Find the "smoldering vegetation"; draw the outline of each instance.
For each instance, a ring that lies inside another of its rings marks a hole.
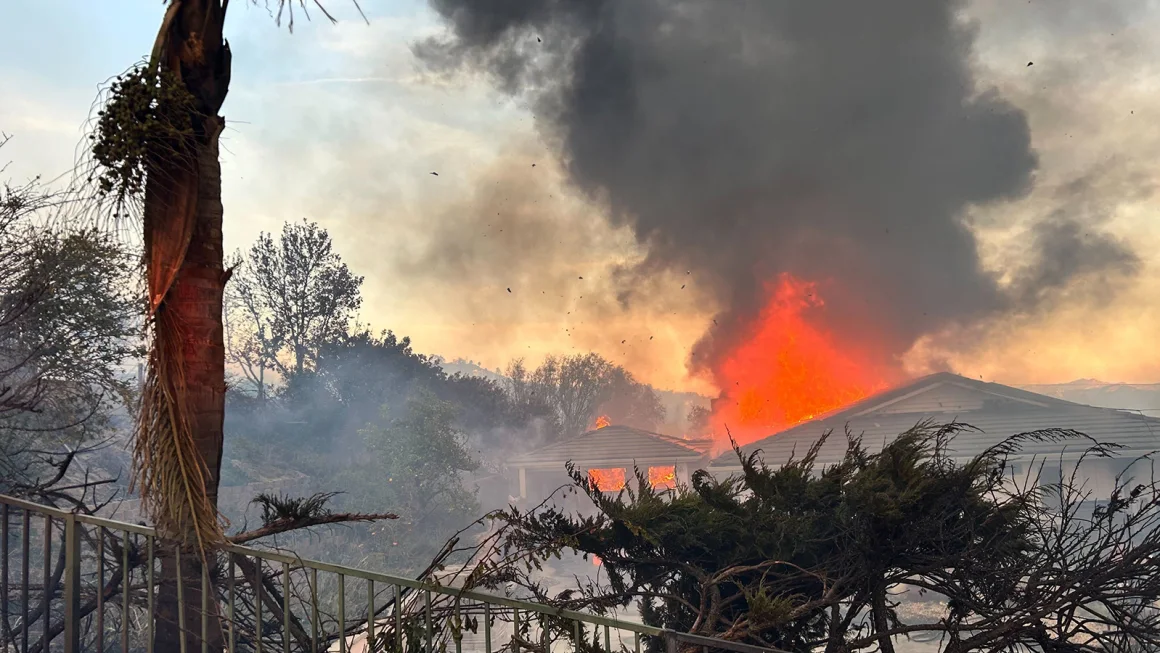
[[[328,232],[305,220],[287,224],[280,235],[263,234],[249,250],[235,254],[235,278],[228,312],[229,354],[233,375],[227,394],[226,433],[220,506],[235,530],[243,530],[261,518],[261,506],[248,503],[258,494],[305,497],[335,492],[328,505],[343,512],[395,512],[399,519],[347,526],[318,539],[309,533],[280,538],[302,555],[395,572],[419,572],[433,560],[448,539],[490,510],[507,506],[518,492],[515,473],[505,465],[513,456],[592,427],[597,416],[605,415],[618,424],[658,430],[670,418],[662,394],[596,353],[552,356],[537,362],[514,360],[500,374],[460,360],[450,363],[436,355],[418,353],[410,338],[357,323],[361,280],[330,247]]]

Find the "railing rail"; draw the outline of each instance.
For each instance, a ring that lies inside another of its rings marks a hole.
[[[429,653],[562,653],[567,650],[584,653],[620,650],[641,653],[643,643],[672,652],[680,648],[704,651],[727,650],[739,653],[779,653],[773,649],[672,631],[631,621],[574,611],[499,595],[303,558],[288,552],[225,544],[205,559],[161,539],[152,528],[63,510],[0,494],[0,576],[3,612],[0,618],[0,653],[103,653],[119,648],[122,653],[153,653],[157,627],[170,629],[176,648],[155,653]],[[162,587],[165,578],[173,578],[177,587]]]

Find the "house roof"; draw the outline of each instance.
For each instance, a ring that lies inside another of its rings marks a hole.
[[[681,462],[698,462],[704,459],[711,446],[710,440],[687,440],[620,425],[611,425],[566,438],[514,458],[509,464],[518,467],[560,468],[570,460],[578,465],[601,466],[644,464],[671,464]]]
[[[832,431],[833,435],[820,450],[817,462],[824,465],[841,461],[846,449],[845,428],[860,436],[867,447],[885,446],[897,436],[924,420],[931,419],[942,423],[958,421],[980,430],[959,433],[950,444],[951,454],[959,458],[973,457],[1006,438],[1019,433],[1054,428],[1079,431],[1103,443],[1115,443],[1124,447],[1123,454],[1135,456],[1160,450],[1160,419],[1114,409],[1092,407],[1003,385],[974,380],[947,372],[924,377],[742,447],[744,455],[760,449],[765,462],[773,465],[781,464],[795,454],[800,457],[826,432]],[[1051,443],[1028,443],[1022,447],[1019,458],[1067,455],[1079,455],[1088,446],[1079,440]],[[719,468],[738,467],[736,453],[729,452],[713,460],[712,466]]]

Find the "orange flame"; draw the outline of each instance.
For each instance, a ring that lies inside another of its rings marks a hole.
[[[656,489],[672,489],[676,487],[676,483],[675,466],[654,466],[648,468],[648,477],[650,486]]]
[[[605,415],[601,415],[596,419],[595,424],[595,429],[602,429],[611,425],[611,421],[609,417]]]
[[[829,329],[806,317],[808,311],[813,317],[825,307],[815,285],[783,273],[775,284],[768,284],[769,299],[747,339],[734,345],[716,368],[715,373],[725,398],[715,406],[711,422],[723,438],[725,425],[740,443],[750,442],[855,402],[887,387],[897,379],[897,370],[872,353],[881,350],[870,343],[843,342]]]
[[[595,488],[603,492],[610,492],[622,490],[626,485],[626,476],[624,468],[608,468],[604,469],[588,469],[589,483]]]

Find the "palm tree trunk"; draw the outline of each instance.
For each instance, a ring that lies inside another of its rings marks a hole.
[[[207,469],[206,496],[216,506],[223,442],[225,384],[224,333],[222,316],[224,289],[227,275],[223,267],[221,172],[218,156],[218,140],[224,121],[216,116],[205,120],[208,132],[198,154],[198,190],[194,226],[185,258],[166,303],[168,309],[182,327],[184,340],[181,348],[186,376],[188,415],[199,453]]]
[[[180,328],[178,333],[159,333],[158,337],[179,337],[181,342],[172,344],[181,357],[186,389],[185,406],[197,453],[204,465],[205,500],[216,507],[223,442],[225,380],[224,375],[224,333],[222,320],[223,298],[226,276],[223,266],[221,180],[218,139],[223,123],[219,116],[204,119],[206,132],[197,152],[198,184],[194,223],[186,255],[165,302],[165,309]],[[181,651],[177,583],[177,563],[174,555],[164,552],[155,634],[155,651],[167,653]],[[192,547],[184,549],[181,568],[187,651],[201,651],[202,587],[202,552]],[[220,650],[222,641],[215,600],[211,595],[207,627],[210,650]],[[196,542],[196,538],[185,536],[184,543]],[[156,343],[162,348],[168,343]]]
[[[205,573],[204,564],[214,564],[214,552],[206,548],[222,538],[216,511],[223,441],[225,380],[224,367],[223,291],[229,274],[223,270],[221,175],[218,142],[225,121],[219,114],[230,84],[230,53],[222,35],[226,7],[221,0],[171,0],[154,49],[152,62],[176,76],[194,100],[192,151],[159,158],[154,168],[166,173],[148,178],[145,213],[147,273],[155,319],[152,359],[155,366],[155,392],[143,398],[161,418],[138,431],[138,438],[155,438],[151,457],[142,457],[143,465],[167,469],[164,482],[151,484],[156,522],[168,540],[161,552],[162,567],[155,614],[154,645],[155,653],[199,653],[205,644],[210,652],[221,651],[223,637],[212,573]],[[208,612],[203,610],[203,582],[209,593],[204,599]],[[142,415],[150,415],[150,406],[143,406]]]

